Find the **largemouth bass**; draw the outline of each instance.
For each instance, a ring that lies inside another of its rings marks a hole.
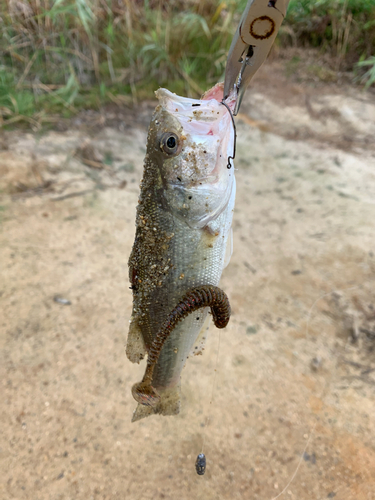
[[[233,154],[235,136],[230,110],[216,97],[222,94],[222,87],[216,86],[201,100],[180,97],[164,89],[159,89],[156,93],[159,103],[155,110],[149,127],[146,156],[136,219],[136,236],[129,262],[129,273],[133,297],[133,308],[127,344],[127,355],[131,362],[139,362],[150,351],[153,341],[173,309],[190,290],[208,286],[217,287],[223,270],[231,254],[231,227],[235,196],[235,184],[234,169],[229,159]],[[180,376],[183,366],[197,341],[210,307],[204,307],[185,317],[178,323],[165,341],[152,373],[152,386],[160,396],[157,403],[152,406],[138,405],[133,417],[134,421],[154,413],[166,415],[178,414],[180,406]],[[231,105],[229,98],[227,106]]]

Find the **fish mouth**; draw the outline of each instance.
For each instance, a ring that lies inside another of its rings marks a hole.
[[[155,94],[163,108],[177,119],[183,127],[184,132],[202,135],[213,135],[218,132],[217,128],[222,129],[220,123],[224,116],[229,115],[228,109],[217,98],[219,94],[218,91],[214,91],[215,87],[205,94],[202,99],[195,99],[178,96],[166,89],[162,88],[158,89]],[[234,107],[231,95],[225,102],[230,108]],[[216,123],[219,127],[213,127]]]
[[[176,175],[174,180],[177,185],[182,182],[197,185],[203,180],[210,183],[215,182],[221,175],[226,174],[229,157],[233,157],[234,139],[234,130],[232,122],[231,108],[235,103],[230,95],[224,106],[221,101],[217,100],[222,92],[222,84],[218,84],[200,99],[194,99],[178,96],[165,89],[159,89],[156,94],[162,107],[178,124],[180,128],[179,134],[182,145],[181,152],[174,158],[167,160],[166,171],[168,180],[173,182],[173,171]],[[178,171],[186,171],[181,181]]]
[[[201,99],[195,99],[179,96],[163,88],[158,89],[155,94],[161,104],[171,112],[184,113],[188,113],[191,108],[195,108],[195,111],[200,111],[199,107],[203,106],[207,103],[214,101],[220,104],[223,102],[224,88],[224,82],[220,82],[204,93]],[[237,97],[235,91],[233,91],[224,102],[233,113],[235,106]],[[167,101],[169,101],[170,105],[169,108]]]
[[[169,158],[165,155],[161,173],[164,185],[164,196],[167,204],[173,213],[193,228],[202,228],[210,221],[215,219],[224,211],[231,196],[234,184],[234,173],[229,158],[233,157],[234,139],[234,131],[230,109],[218,100],[221,90],[221,85],[215,87],[201,99],[192,99],[178,96],[165,89],[159,89],[156,93],[163,111],[166,128],[161,129],[161,135],[167,131],[172,134],[172,129],[178,129],[178,136],[181,143],[181,149],[179,153]]]
[[[223,98],[224,96],[224,82],[219,82],[213,87],[204,93],[201,100],[209,100],[214,99],[221,103],[224,102],[228,107],[233,114],[236,103],[237,97],[237,93],[234,89],[225,101]]]

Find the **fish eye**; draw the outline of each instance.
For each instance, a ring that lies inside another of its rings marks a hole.
[[[178,136],[175,134],[171,132],[167,132],[162,135],[160,142],[160,149],[165,153],[169,155],[172,155],[176,153],[178,148],[179,143]]]

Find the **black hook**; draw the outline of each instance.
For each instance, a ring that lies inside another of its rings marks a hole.
[[[234,141],[233,156],[228,156],[228,160],[227,169],[230,169],[232,165],[231,164],[230,159],[234,160],[236,152],[236,135],[237,137],[236,130],[236,125],[235,123],[233,114],[231,110],[228,105],[224,102],[224,98],[221,102],[227,109],[229,112],[231,117],[234,130]]]

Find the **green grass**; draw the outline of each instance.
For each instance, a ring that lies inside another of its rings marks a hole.
[[[280,31],[279,42],[284,46],[289,44],[310,47],[315,47],[331,55],[333,64],[332,69],[336,71],[353,71],[353,81],[363,83],[366,89],[375,83],[375,0],[291,0],[289,6],[286,19]]]
[[[366,68],[366,70],[364,74],[358,79],[361,81],[365,83],[365,88],[369,87],[375,83],[375,56],[371,56],[369,59],[363,60],[362,60],[356,64],[357,68]]]
[[[96,108],[109,101],[120,103],[136,102],[151,95],[156,88],[164,86],[177,93],[195,97],[222,78],[231,39],[246,0],[172,0],[168,2],[160,0],[23,0],[16,1],[3,0],[0,4],[0,124],[26,122],[35,128],[57,115],[68,116],[83,108]],[[367,86],[374,84],[375,26],[375,0],[291,0],[286,21],[281,30],[278,43],[282,45],[314,46],[331,54],[335,70],[350,71],[357,67],[358,77]]]
[[[367,58],[375,54],[375,0],[291,0],[284,28],[284,43],[288,43],[285,38],[289,37],[300,45],[318,47],[334,56],[336,69],[351,70],[359,60]]]
[[[97,107],[106,101],[127,102],[126,95],[134,101],[150,95],[160,85],[168,86],[169,90],[188,95],[197,95],[222,77],[227,53],[235,25],[234,17],[240,6],[238,2],[230,0],[225,3],[212,0],[177,2],[126,0],[22,0],[12,3],[8,1],[0,7],[1,28],[0,51],[0,116],[4,122],[22,120],[37,121],[57,112],[67,115],[82,107]]]

